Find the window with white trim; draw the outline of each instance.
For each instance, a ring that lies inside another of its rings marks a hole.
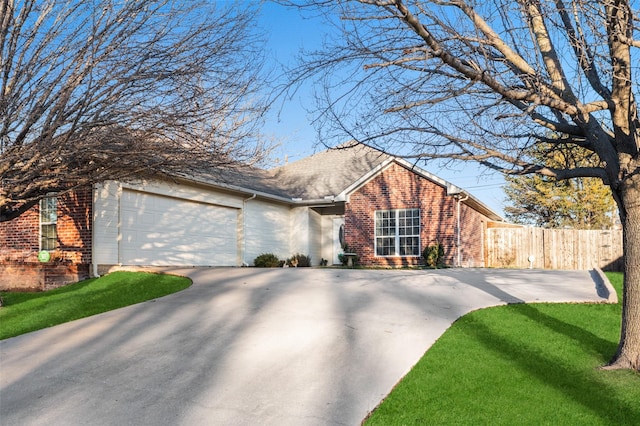
[[[375,252],[377,256],[420,256],[420,209],[397,209],[395,210],[381,210],[375,212]]]
[[[53,197],[47,197],[40,200],[40,250],[55,250],[57,247],[57,198]]]

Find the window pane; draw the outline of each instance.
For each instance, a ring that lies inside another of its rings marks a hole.
[[[402,210],[387,210],[375,212],[375,226],[374,226],[376,249],[376,255],[381,256],[420,256],[420,209],[404,209]]]
[[[40,205],[40,219],[42,223],[56,223],[57,219],[57,199],[54,197],[48,197],[41,200]]]
[[[375,211],[375,237],[381,237],[392,236],[396,234],[395,225],[395,213],[391,211]]]
[[[376,246],[376,254],[380,256],[386,256],[394,254],[395,248],[395,238],[378,238],[376,241],[377,245]]]
[[[56,224],[47,224],[41,226],[41,250],[56,250],[57,240]]]
[[[419,256],[419,237],[407,237],[405,238],[400,238],[400,255],[407,256]]]

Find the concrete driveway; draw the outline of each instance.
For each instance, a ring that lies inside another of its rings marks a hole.
[[[606,300],[598,294],[594,273],[525,270],[455,269],[432,271],[403,270],[283,269],[226,268],[175,270],[171,272],[190,276],[195,283],[183,292],[0,342],[0,424],[5,425],[357,425],[381,401],[455,319],[475,309],[513,302],[600,302]]]

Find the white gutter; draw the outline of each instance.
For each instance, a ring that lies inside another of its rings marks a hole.
[[[215,188],[248,194],[252,194],[249,200],[259,196],[263,198],[291,205],[300,205],[305,206],[310,204],[319,205],[330,205],[337,201],[345,201],[343,200],[339,200],[335,197],[327,197],[319,199],[311,199],[293,198],[276,195],[269,193],[235,185],[218,182],[198,180],[193,178],[189,178],[184,176],[180,176],[176,178],[183,181],[207,186]]]
[[[96,238],[95,234],[96,230],[95,222],[96,214],[96,207],[95,203],[96,199],[96,192],[99,184],[93,184],[91,192],[92,213],[91,222],[91,269],[92,277],[99,278],[100,276],[98,273],[98,265],[95,260],[96,253],[95,252],[95,244]]]

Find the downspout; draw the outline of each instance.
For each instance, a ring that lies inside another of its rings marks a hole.
[[[456,225],[457,231],[457,267],[461,267],[462,262],[461,255],[461,224],[460,220],[461,212],[461,207],[460,209],[461,202],[465,201],[469,198],[469,194],[464,197],[457,197],[457,227]]]
[[[92,277],[99,278],[100,276],[98,272],[98,265],[95,260],[95,234],[96,202],[96,196],[97,184],[92,185],[91,198],[91,259]]]
[[[257,194],[255,192],[252,196],[246,199],[243,199],[242,214],[243,223],[242,224],[242,266],[249,266],[246,260],[246,204],[247,202],[256,198]]]

